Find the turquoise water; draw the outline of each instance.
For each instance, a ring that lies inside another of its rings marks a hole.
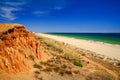
[[[80,39],[91,40],[103,42],[112,44],[116,44],[120,45],[120,33],[46,33],[49,34],[61,36],[70,37]]]

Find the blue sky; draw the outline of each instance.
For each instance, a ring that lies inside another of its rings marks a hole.
[[[90,32],[94,33],[98,32],[105,33],[111,32],[120,33],[120,0],[0,0],[0,23],[19,23],[25,25],[27,29],[28,29],[35,32]]]

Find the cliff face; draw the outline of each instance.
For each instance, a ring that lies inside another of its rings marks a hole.
[[[23,25],[17,24],[0,24],[0,71],[9,72],[15,73],[28,70],[31,68],[31,64],[30,63],[31,61],[35,61],[35,59],[40,60],[41,58],[41,50],[42,52],[39,41],[37,41],[34,37],[33,33],[25,29]]]

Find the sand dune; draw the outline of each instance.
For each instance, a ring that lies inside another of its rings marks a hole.
[[[46,37],[59,41],[67,43],[80,48],[84,49],[89,50],[98,54],[101,54],[107,56],[111,58],[115,58],[120,60],[120,46],[119,45],[115,45],[99,42],[91,41],[87,40],[77,39],[65,37],[59,36],[51,35],[40,33],[35,33],[38,35]]]

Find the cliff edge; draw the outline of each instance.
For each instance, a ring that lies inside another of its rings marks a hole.
[[[40,60],[41,58],[42,49],[41,49],[39,41],[37,41],[34,37],[33,33],[27,30],[26,30],[24,26],[20,24],[0,24],[0,71],[11,73],[16,73],[28,70],[30,70],[32,66],[32,63],[36,61],[36,60]]]

